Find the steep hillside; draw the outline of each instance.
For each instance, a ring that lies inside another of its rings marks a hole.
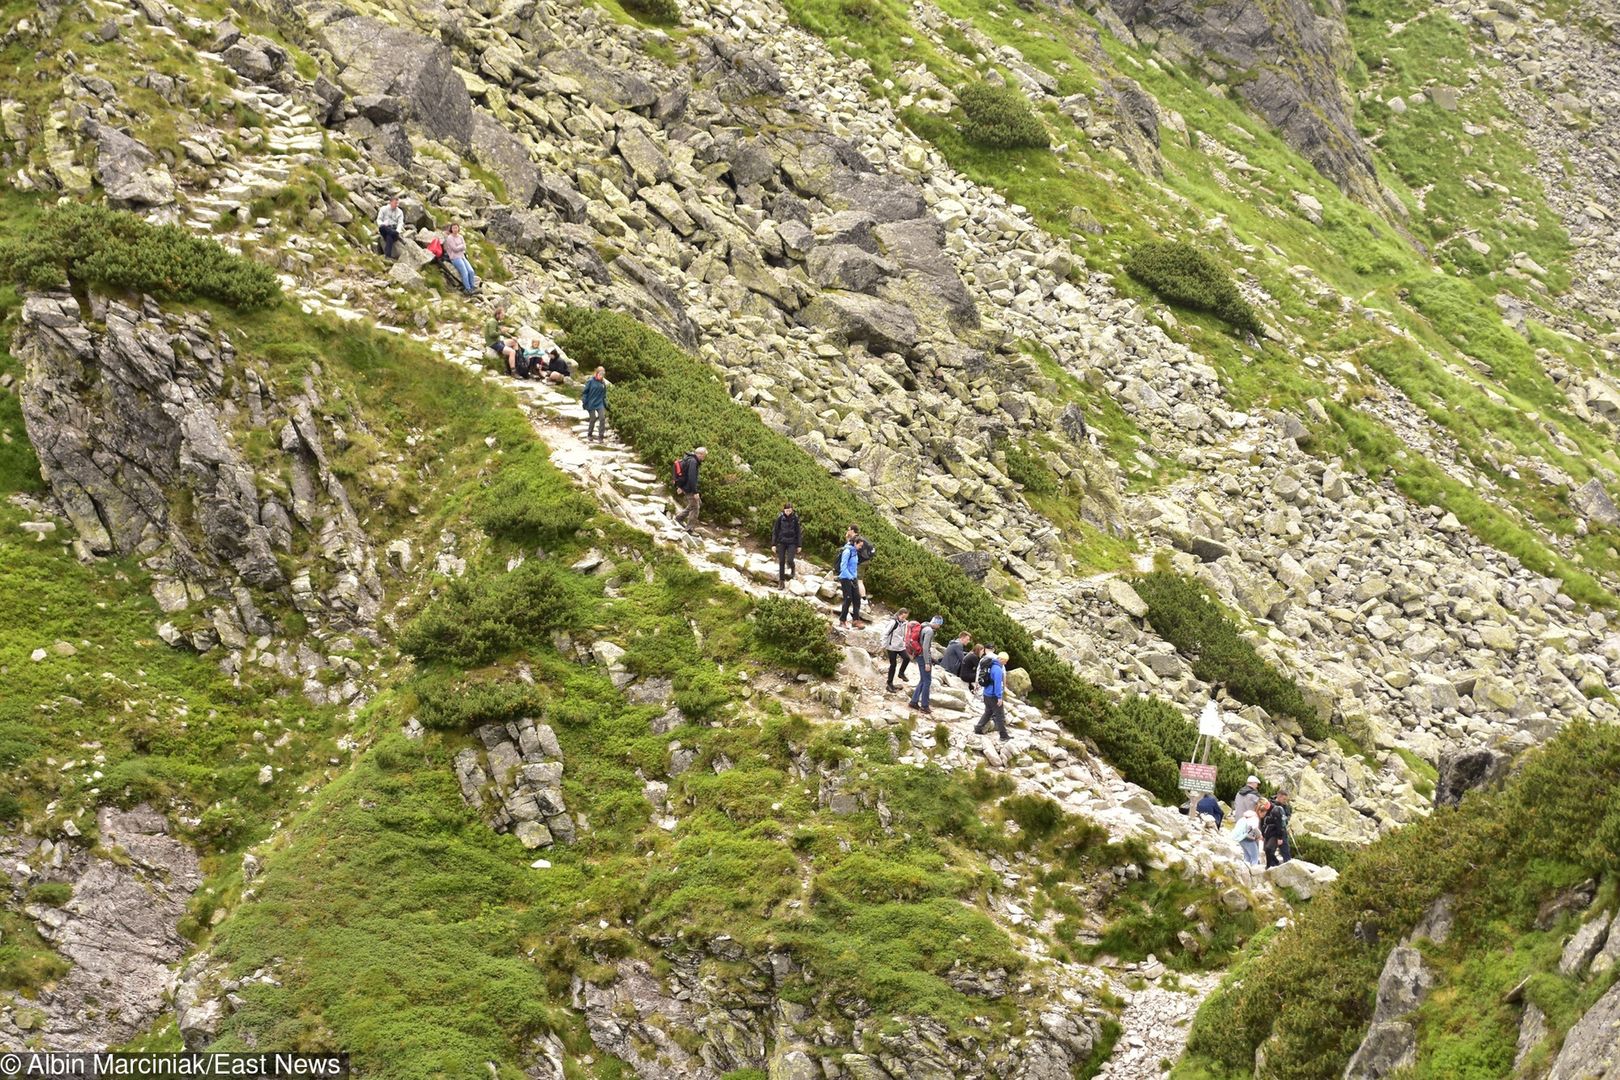
[[[347,1048],[367,1076],[1150,1076],[1169,1070],[1196,1004],[1267,919],[1294,908],[1293,926],[1261,935],[1196,1026],[1189,1074],[1340,1074],[1374,1018],[1409,1028],[1418,1071],[1498,1076],[1511,1017],[1492,995],[1520,977],[1545,1029],[1508,1068],[1544,1069],[1604,1005],[1602,972],[1544,978],[1573,923],[1529,916],[1546,894],[1592,876],[1594,914],[1611,906],[1602,799],[1558,803],[1533,778],[1608,754],[1620,689],[1620,455],[1615,163],[1601,147],[1620,107],[1611,24],[1574,4],[1001,4],[983,0],[257,3],[6,3],[0,79],[3,591],[0,834],[0,1035],[8,1045]],[[978,705],[957,685],[937,687],[932,719],[885,695],[876,632],[826,626],[834,557],[850,522],[875,541],[868,615],[906,606],[1011,653],[1011,745],[968,732]],[[1173,810],[1206,702],[1224,706],[1220,793],[1253,770],[1294,792],[1302,848],[1347,870],[1250,871],[1230,845]],[[610,378],[611,443],[585,440],[576,392],[506,379],[480,344],[495,305],[524,340],[547,336]],[[1429,818],[1461,760],[1507,761],[1550,739],[1503,795]],[[1600,841],[1541,860],[1503,837],[1515,798]],[[1380,967],[1424,953],[1436,991],[1408,1021],[1374,1008]],[[669,460],[705,444],[704,528],[689,536],[670,522]],[[805,519],[803,574],[782,591],[765,548],[781,500]],[[1300,991],[1297,1029],[1251,991],[1302,960],[1343,967]],[[451,222],[464,226],[482,290],[465,298],[424,249]],[[1440,845],[1465,862],[1524,866],[1511,896],[1418,853]],[[1462,932],[1390,951],[1442,893]],[[396,260],[381,258],[371,220],[393,194],[406,212]],[[1413,879],[1363,935],[1368,893],[1394,872]],[[1527,959],[1493,966],[1486,942]]]

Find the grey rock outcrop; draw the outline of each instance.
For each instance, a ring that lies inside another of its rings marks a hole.
[[[1511,757],[1485,746],[1471,750],[1447,754],[1439,762],[1439,776],[1435,787],[1434,802],[1435,807],[1457,807],[1467,792],[1493,785],[1505,777],[1511,766]]]
[[[1452,903],[1450,897],[1443,897],[1432,905],[1411,933],[1391,950],[1380,975],[1372,1023],[1366,1036],[1346,1067],[1345,1080],[1374,1080],[1399,1074],[1415,1064],[1417,1051],[1416,1028],[1408,1018],[1421,1005],[1435,985],[1434,975],[1413,942],[1423,938],[1440,945],[1450,936],[1453,922]]]
[[[82,556],[139,556],[154,575],[153,594],[168,615],[199,607],[188,628],[162,635],[205,652],[221,644],[235,651],[274,628],[253,600],[252,590],[286,590],[294,607],[311,623],[345,631],[369,628],[378,614],[383,590],[369,546],[342,480],[332,471],[316,410],[321,406],[313,381],[296,397],[281,401],[252,368],[243,369],[232,346],[201,316],[167,317],[153,304],[140,311],[115,300],[91,299],[102,328],[92,329],[72,295],[57,293],[27,297],[12,349],[25,365],[20,390],[24,420],[48,484],[76,532]],[[236,429],[244,423],[267,431],[287,470],[269,485],[241,450]],[[306,570],[289,579],[278,557],[314,551],[330,563],[329,585],[317,595]]]
[[[97,147],[96,162],[96,177],[113,205],[132,208],[145,208],[165,205],[173,200],[176,186],[167,169],[142,142],[107,124],[96,124],[94,132]]]
[[[1216,81],[1231,80],[1237,92],[1276,127],[1286,140],[1340,187],[1369,205],[1382,206],[1382,197],[1372,158],[1355,127],[1353,108],[1343,80],[1353,60],[1340,0],[1314,6],[1302,0],[1262,3],[1251,0],[1220,0],[1211,4],[1192,4],[1177,0],[1108,0],[1128,28],[1155,34],[1160,58],[1199,65]]]
[[[449,48],[419,33],[390,25],[368,16],[350,15],[327,23],[320,28],[321,39],[340,67],[339,82],[356,98],[369,96],[396,101],[400,117],[419,123],[428,134],[464,150],[470,147],[473,135],[472,103]]]
[[[491,117],[480,111],[474,115],[471,130],[471,150],[478,162],[496,174],[504,184],[507,201],[514,207],[528,207],[533,203],[540,183],[540,171],[530,159],[526,146]]]
[[[1548,1075],[1548,1080],[1589,1080],[1620,1075],[1620,983],[1616,983],[1598,1000],[1566,1034],[1562,1047]]]
[[[26,909],[43,937],[72,965],[67,974],[26,1006],[40,1015],[25,1035],[14,1024],[14,1007],[0,1005],[0,1043],[17,1047],[37,1037],[45,1049],[90,1051],[120,1044],[144,1030],[162,1010],[171,966],[188,947],[176,928],[202,879],[196,853],[170,833],[165,817],[143,804],[127,811],[104,807],[97,815],[99,844],[109,852],[122,852],[117,859],[74,850],[60,868],[48,870],[39,880],[62,881],[72,886],[72,897],[60,908],[31,903]],[[21,851],[0,840],[0,853],[23,857],[39,843],[29,838]]]
[[[465,803],[486,817],[495,831],[512,833],[528,849],[548,847],[557,842],[572,843],[577,833],[564,801],[561,789],[563,770],[562,754],[550,726],[525,718],[510,723],[481,725],[475,733],[483,749],[468,746],[457,753],[453,765]]]

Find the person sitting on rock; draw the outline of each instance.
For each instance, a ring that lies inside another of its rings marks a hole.
[[[556,384],[564,383],[572,374],[571,367],[558,348],[552,347],[546,354],[545,360],[544,377],[546,381]]]
[[[477,291],[478,285],[476,276],[467,256],[467,245],[458,222],[450,225],[443,239],[444,256],[459,277],[461,286],[465,293],[471,295]]]
[[[588,420],[587,440],[606,439],[606,414],[607,384],[605,378],[605,369],[599,365],[584,385],[581,397],[581,403],[587,414]]]
[[[389,202],[379,209],[376,221],[382,253],[386,259],[394,258],[394,249],[404,225],[404,217],[399,198],[395,195]]]
[[[508,337],[504,326],[505,310],[503,306],[497,305],[485,325],[485,338],[487,350],[502,362],[503,369],[507,374],[516,376],[520,374],[518,365],[519,351],[516,339]]]

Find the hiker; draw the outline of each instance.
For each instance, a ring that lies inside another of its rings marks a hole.
[[[935,636],[943,621],[941,616],[935,614],[925,626],[913,623],[908,627],[906,646],[908,655],[916,661],[919,673],[918,681],[909,701],[909,707],[927,715],[932,714],[929,701],[934,663],[933,646]]]
[[[587,440],[606,439],[606,412],[607,384],[605,378],[605,369],[599,365],[584,385],[581,397],[581,403],[588,416]]]
[[[1198,801],[1196,805],[1196,813],[1213,821],[1214,827],[1217,831],[1222,828],[1224,817],[1219,801],[1213,793],[1206,793]]]
[[[910,663],[910,658],[906,651],[906,640],[910,622],[908,609],[902,608],[895,613],[890,623],[886,624],[881,633],[882,645],[888,657],[888,672],[886,682],[887,691],[892,693],[897,689],[895,685],[896,666],[899,666],[899,677],[902,682],[908,682],[907,673]]]
[[[839,626],[848,626],[852,615],[855,628],[863,628],[866,624],[860,619],[861,599],[859,588],[859,555],[852,525],[839,557],[837,575],[842,597],[839,620]]]
[[[445,258],[458,274],[463,291],[470,295],[477,291],[477,278],[467,257],[467,245],[458,222],[449,226],[447,233],[443,239],[443,250]]]
[[[1247,779],[1245,785],[1237,792],[1232,801],[1233,818],[1240,819],[1251,810],[1254,810],[1261,797],[1258,789],[1260,782],[1257,776],[1251,774]]]
[[[779,587],[786,588],[787,580],[796,577],[796,556],[802,544],[802,529],[801,522],[792,504],[785,501],[782,511],[773,525],[772,544],[778,558]]]
[[[984,714],[974,727],[974,733],[980,735],[988,733],[989,726],[994,725],[1003,743],[1011,740],[1005,728],[1004,704],[1004,690],[1005,666],[1009,658],[1007,653],[999,653],[991,656],[987,681],[983,687]]]
[[[519,352],[516,341],[507,337],[502,324],[505,317],[505,307],[497,305],[494,309],[490,318],[485,325],[485,339],[488,350],[502,361],[505,372],[515,377],[519,376]]]
[[[962,677],[962,669],[967,657],[971,641],[971,635],[967,632],[962,632],[958,637],[950,642],[941,658],[940,665],[945,672],[953,676]]]
[[[382,253],[386,259],[394,259],[394,249],[404,225],[404,214],[399,205],[400,201],[397,196],[390,198],[388,203],[379,209],[376,220]]]
[[[565,382],[572,374],[571,367],[561,353],[560,349],[553,347],[546,353],[543,378],[550,383],[557,384]]]
[[[1257,801],[1240,814],[1234,809],[1235,824],[1230,834],[1231,839],[1241,848],[1244,860],[1250,866],[1260,865],[1259,843],[1261,835],[1259,811],[1260,805],[1267,805],[1264,799],[1257,796]]]
[[[682,526],[688,533],[693,532],[698,523],[701,505],[699,490],[699,472],[701,464],[707,457],[707,449],[698,446],[675,464],[675,480],[678,493],[685,496],[685,506],[674,516],[675,523]]]
[[[987,658],[990,653],[985,644],[979,642],[964,656],[959,676],[971,692],[975,692],[983,686],[983,676],[988,674]]]
[[[1268,869],[1291,860],[1288,823],[1291,816],[1288,792],[1279,789],[1272,800],[1269,808],[1260,820],[1261,835],[1264,843],[1265,865]]]

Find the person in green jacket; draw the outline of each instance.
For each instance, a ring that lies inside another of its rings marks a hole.
[[[605,369],[599,365],[584,385],[581,401],[589,419],[587,439],[606,438],[606,416],[607,384],[605,380]]]

